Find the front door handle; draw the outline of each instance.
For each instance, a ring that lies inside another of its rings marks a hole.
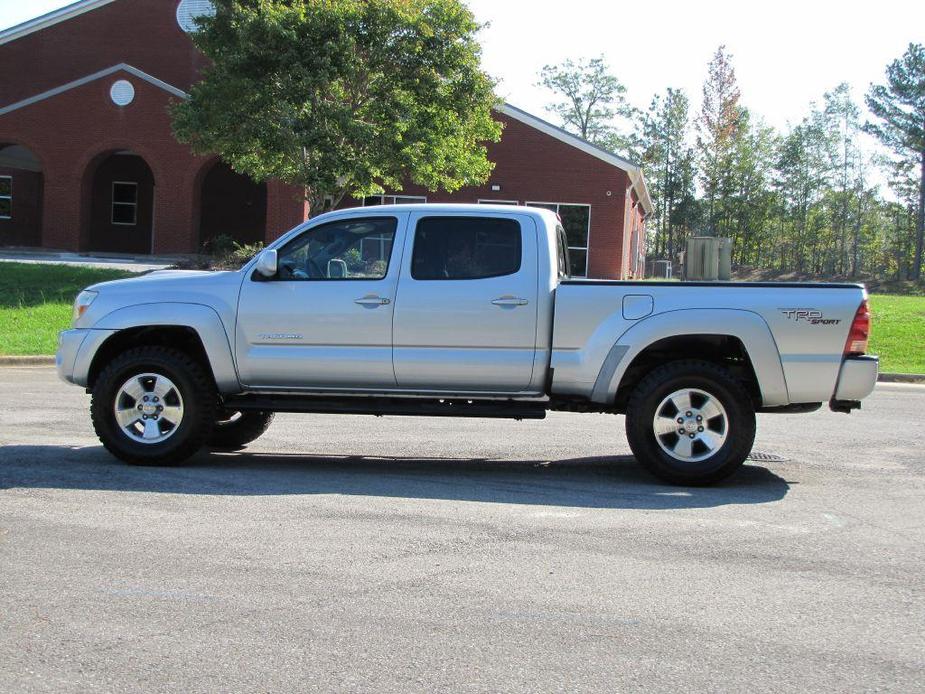
[[[516,297],[506,297],[508,296],[495,299],[491,303],[498,306],[519,306],[526,305],[529,303],[527,299]]]
[[[367,306],[372,306],[387,305],[391,303],[391,299],[372,295],[359,298],[355,300],[356,304]]]

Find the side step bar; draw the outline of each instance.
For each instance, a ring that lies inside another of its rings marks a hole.
[[[519,420],[528,419],[545,419],[546,407],[542,404],[511,401],[497,401],[454,399],[430,399],[375,397],[343,397],[329,398],[314,396],[246,394],[224,399],[224,407],[230,410],[263,410],[279,412],[333,414],[356,414],[380,416],[429,416],[502,418]]]

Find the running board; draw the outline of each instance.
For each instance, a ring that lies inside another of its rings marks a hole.
[[[392,398],[386,397],[351,397],[327,398],[315,396],[246,394],[225,398],[223,405],[227,410],[256,410],[280,412],[324,414],[356,414],[380,416],[429,416],[522,419],[545,419],[547,409],[543,404],[506,401],[451,399]]]

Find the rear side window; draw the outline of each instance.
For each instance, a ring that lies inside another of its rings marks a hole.
[[[556,228],[557,244],[558,266],[558,275],[559,279],[565,279],[570,276],[570,272],[567,241],[566,233],[561,225]]]
[[[465,280],[495,277],[513,274],[519,271],[521,264],[521,233],[519,223],[511,219],[464,217],[426,217],[418,222],[415,236],[411,270],[412,277],[417,280]]]

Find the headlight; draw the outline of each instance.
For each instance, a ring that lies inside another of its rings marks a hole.
[[[74,326],[96,298],[98,296],[98,292],[84,290],[79,293],[75,300],[73,308],[73,318],[72,322]]]

